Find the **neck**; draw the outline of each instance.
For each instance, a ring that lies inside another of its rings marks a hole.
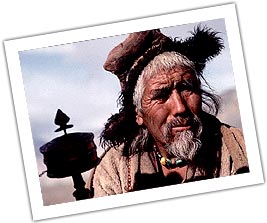
[[[172,158],[168,157],[166,151],[163,153],[162,154],[160,150],[158,150],[156,146],[153,146],[154,150],[155,151],[160,162],[162,166],[166,167],[168,169],[173,169],[177,167],[181,168],[182,167],[183,167],[188,163],[184,160],[182,160],[174,157]],[[165,155],[162,155],[163,154]]]
[[[153,146],[154,149],[157,157],[159,159],[161,166],[162,172],[165,177],[165,181],[167,185],[178,184],[183,182],[186,180],[187,176],[188,165],[187,164],[185,161],[173,158],[170,159],[165,157],[161,155],[156,146]]]

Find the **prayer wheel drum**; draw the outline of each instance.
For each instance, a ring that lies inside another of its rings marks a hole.
[[[40,147],[40,151],[43,155],[44,159],[42,160],[47,167],[47,176],[50,178],[62,178],[76,175],[89,170],[97,165],[100,159],[97,156],[96,146],[93,140],[94,138],[94,134],[90,132],[88,133],[70,133],[56,138]]]

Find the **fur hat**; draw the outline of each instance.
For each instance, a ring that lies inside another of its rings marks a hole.
[[[145,66],[156,56],[166,51],[175,51],[185,56],[194,63],[197,71],[200,75],[205,66],[206,62],[210,60],[214,57],[219,54],[223,46],[221,38],[217,36],[217,33],[206,27],[197,26],[195,30],[191,32],[192,36],[182,40],[172,39],[161,33],[159,29],[152,30],[132,33],[121,43],[111,50],[104,65],[104,69],[113,73],[118,76],[123,90],[126,80],[127,82],[132,75],[139,76],[140,74],[136,70],[142,71]]]
[[[119,113],[111,116],[108,120],[102,133],[100,138],[104,145],[115,146],[132,140],[137,133],[138,127],[135,121],[135,109],[133,103],[133,93],[138,78],[145,67],[156,56],[167,51],[175,51],[185,56],[194,63],[197,75],[202,76],[206,63],[219,54],[223,48],[223,41],[218,35],[218,33],[207,27],[202,27],[199,25],[191,32],[191,36],[183,40],[178,38],[172,39],[166,36],[157,29],[132,33],[121,43],[111,50],[104,65],[104,69],[113,73],[118,77],[121,85],[121,93],[119,101],[122,106]]]

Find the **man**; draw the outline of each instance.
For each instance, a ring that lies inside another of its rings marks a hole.
[[[239,173],[248,172],[248,164],[243,136],[240,130],[222,123],[215,117],[219,108],[219,101],[217,97],[203,89],[201,80],[205,82],[203,71],[206,63],[219,54],[223,48],[222,40],[217,33],[206,27],[197,26],[191,36],[184,40],[171,39],[162,34],[159,30],[155,30],[133,33],[110,52],[103,68],[118,76],[121,86],[120,102],[121,106],[119,113],[111,116],[106,124],[101,136],[102,145],[108,148],[101,159],[100,163],[96,168],[90,181],[91,187],[94,197],[103,196],[193,181],[231,175]]]

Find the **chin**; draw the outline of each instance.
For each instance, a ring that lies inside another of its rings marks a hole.
[[[192,131],[188,130],[179,133],[175,135],[173,142],[168,144],[166,149],[169,154],[180,159],[187,161],[193,161],[197,154],[201,146],[201,142],[198,137],[197,139],[194,135]]]

